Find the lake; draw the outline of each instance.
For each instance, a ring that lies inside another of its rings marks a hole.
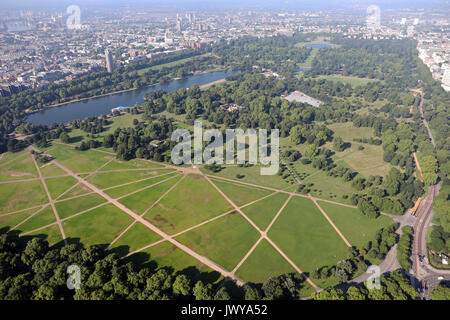
[[[54,123],[64,123],[79,119],[83,119],[87,117],[92,117],[111,113],[111,109],[120,106],[131,106],[144,103],[144,94],[161,89],[167,92],[172,92],[182,88],[188,88],[195,84],[200,86],[206,84],[222,79],[240,72],[229,70],[227,71],[221,71],[205,73],[190,76],[184,79],[177,80],[173,80],[165,84],[158,84],[148,87],[117,94],[113,94],[96,98],[92,98],[85,100],[68,104],[61,106],[48,108],[32,114],[27,117],[27,122],[35,124],[50,125]]]

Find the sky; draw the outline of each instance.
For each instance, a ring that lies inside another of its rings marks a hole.
[[[199,9],[229,8],[255,10],[258,9],[292,10],[301,9],[324,9],[360,7],[366,7],[374,4],[386,9],[391,8],[438,8],[436,7],[450,8],[450,0],[280,0],[276,1],[272,0],[0,0],[0,9],[56,9],[61,10],[72,4],[83,6],[108,7],[115,8],[126,5],[131,6],[152,8],[153,7],[171,7],[184,8],[192,10]]]

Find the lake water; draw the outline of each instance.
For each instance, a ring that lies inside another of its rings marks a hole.
[[[153,86],[117,94],[114,94],[96,98],[91,98],[83,101],[71,103],[58,107],[54,107],[46,109],[28,116],[27,121],[34,124],[50,125],[53,123],[64,123],[83,118],[97,116],[104,114],[110,114],[112,109],[119,106],[132,106],[135,104],[142,104],[146,93],[162,89],[167,92],[172,92],[182,88],[188,88],[195,84],[200,86],[215,81],[219,80],[240,72],[231,70],[227,71],[222,71],[199,74],[190,76],[184,79],[178,80],[174,80],[165,84],[157,84]]]
[[[302,67],[298,69],[297,72],[304,72],[312,69],[310,68],[312,67]]]
[[[331,48],[331,45],[330,44],[318,43],[306,43],[308,44],[304,44],[304,47],[316,49],[327,48]]]

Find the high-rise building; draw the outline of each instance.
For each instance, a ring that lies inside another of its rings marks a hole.
[[[108,72],[113,72],[114,68],[113,59],[111,51],[108,49],[107,48],[105,52],[106,62],[106,67]]]

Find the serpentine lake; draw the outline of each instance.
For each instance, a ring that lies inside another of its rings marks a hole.
[[[241,72],[229,70],[227,71],[221,71],[204,73],[193,75],[183,79],[175,80],[162,84],[157,84],[147,87],[116,94],[112,94],[104,96],[66,104],[61,106],[48,108],[32,114],[28,116],[27,121],[34,124],[50,125],[54,123],[64,123],[79,119],[83,119],[87,117],[92,117],[111,113],[111,109],[121,106],[131,106],[143,103],[145,94],[151,92],[161,89],[167,92],[172,92],[182,88],[189,88],[195,84],[201,86],[227,77]]]

